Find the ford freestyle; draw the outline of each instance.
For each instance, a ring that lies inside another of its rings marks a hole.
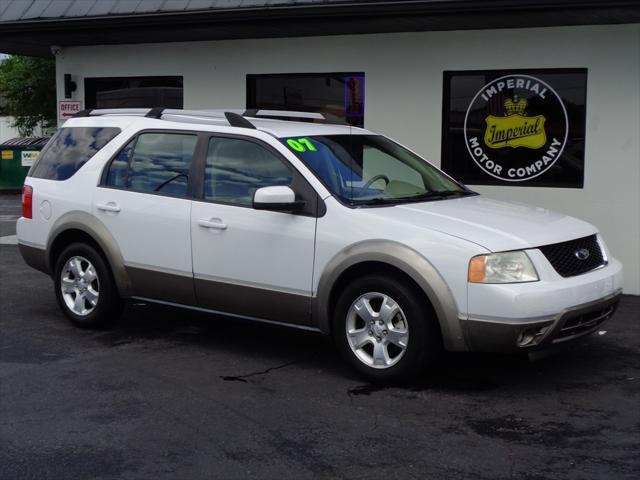
[[[397,142],[364,129],[334,123],[320,114],[284,112],[233,112],[144,109],[84,111],[67,121],[46,146],[26,178],[17,233],[21,253],[28,264],[52,276],[55,295],[62,311],[79,327],[101,327],[117,318],[125,299],[137,299],[313,330],[332,336],[346,361],[372,381],[389,382],[415,375],[442,351],[529,352],[565,343],[591,333],[614,314],[622,287],[622,265],[612,257],[597,229],[586,222],[540,208],[492,200],[470,190]]]

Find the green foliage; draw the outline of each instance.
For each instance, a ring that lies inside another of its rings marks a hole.
[[[0,96],[4,101],[2,113],[16,118],[14,125],[19,131],[22,136],[31,136],[35,128],[40,125],[45,128],[56,126],[56,93],[55,60],[51,59],[28,57],[12,55],[0,63]]]

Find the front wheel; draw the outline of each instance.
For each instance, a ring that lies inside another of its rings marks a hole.
[[[120,314],[122,307],[122,301],[119,296],[110,270],[105,260],[92,246],[81,243],[74,243],[65,248],[58,257],[54,271],[54,280],[56,297],[60,307],[67,317],[77,326],[87,328],[102,327],[115,320]]]
[[[425,303],[424,298],[416,287],[402,277],[395,275],[370,274],[357,279],[347,286],[338,299],[333,317],[333,334],[337,345],[343,356],[356,370],[372,381],[380,383],[395,383],[415,376],[422,371],[424,367],[434,359],[439,349],[440,340],[431,309]]]

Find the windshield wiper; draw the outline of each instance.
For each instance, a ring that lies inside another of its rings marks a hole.
[[[398,201],[402,201],[402,199],[395,198],[389,197],[375,197],[369,199],[352,201],[351,204],[355,206],[370,205],[376,205],[389,204],[398,203]]]
[[[407,197],[378,197],[352,202],[353,205],[375,205],[394,204],[408,202],[415,202],[423,200],[434,200],[462,196],[477,195],[477,193],[470,190],[462,190],[458,191],[431,191]]]
[[[403,200],[414,201],[445,198],[452,197],[465,197],[469,195],[477,195],[477,193],[470,190],[433,190],[429,192],[419,193],[418,195],[414,195],[410,197],[398,197],[397,200]]]

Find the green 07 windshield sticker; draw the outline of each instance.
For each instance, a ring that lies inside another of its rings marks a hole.
[[[287,139],[287,143],[290,148],[298,152],[302,153],[308,151],[314,152],[317,151],[316,147],[312,144],[310,140],[306,138],[299,138],[297,139]]]

